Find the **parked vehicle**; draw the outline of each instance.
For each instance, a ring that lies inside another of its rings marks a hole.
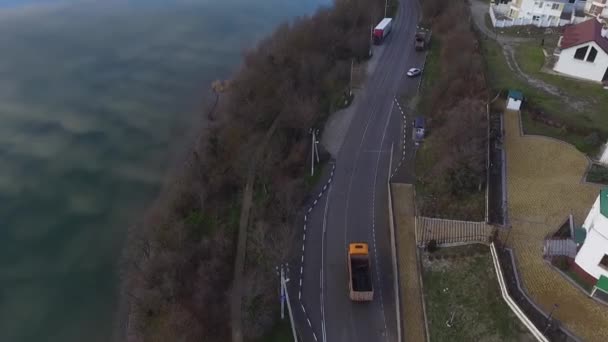
[[[418,51],[422,51],[426,49],[430,40],[430,34],[431,36],[430,30],[426,29],[422,27],[418,26],[417,29],[415,36],[415,50]]]
[[[352,301],[373,301],[373,296],[372,277],[368,243],[350,243],[349,246],[347,263],[349,272],[349,288],[350,292],[349,296]]]
[[[413,137],[415,142],[418,143],[422,141],[424,139],[425,135],[425,121],[424,117],[420,116],[416,116],[414,120],[413,131]]]
[[[418,68],[410,68],[407,73],[407,76],[411,77],[415,77],[420,75],[422,71]]]
[[[392,18],[385,18],[374,28],[373,33],[373,38],[374,44],[378,45],[382,44],[382,43],[386,37],[390,33],[392,26]]]

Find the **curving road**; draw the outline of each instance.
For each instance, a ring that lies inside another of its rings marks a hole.
[[[407,156],[412,154],[410,134],[404,141],[402,125],[404,117],[394,97],[407,93],[415,93],[418,85],[418,79],[407,79],[404,74],[411,66],[421,66],[425,55],[414,51],[413,39],[419,16],[419,0],[401,0],[391,33],[382,45],[373,49],[377,64],[357,99],[359,103],[341,148],[336,158],[332,180],[325,188],[325,195],[319,198],[313,209],[307,214],[303,252],[303,263],[291,272],[291,299],[299,335],[304,341],[363,342],[397,341],[397,327],[392,265],[387,212],[387,183],[391,145],[394,144],[394,167],[401,158],[405,149]],[[374,292],[374,301],[367,303],[353,303],[348,296],[347,246],[349,242],[368,242],[370,246]],[[399,171],[395,177],[410,178],[404,172]],[[302,272],[302,287],[298,287],[299,272]],[[407,128],[411,121],[406,118]]]

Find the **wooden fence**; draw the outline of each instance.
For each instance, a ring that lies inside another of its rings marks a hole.
[[[476,242],[489,244],[496,228],[484,222],[475,222],[451,220],[425,217],[416,217],[416,238],[418,246],[425,246],[430,240],[435,240],[439,246],[444,245]]]

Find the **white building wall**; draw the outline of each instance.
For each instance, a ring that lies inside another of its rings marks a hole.
[[[608,238],[601,235],[595,230],[591,229],[587,234],[586,240],[577,255],[575,259],[576,264],[592,276],[597,279],[602,275],[608,277],[608,270],[600,266],[599,265],[600,261],[605,254],[608,254]]]
[[[608,66],[608,54],[594,42],[588,42],[561,51],[559,58],[554,67],[555,71],[575,77],[601,82],[601,81]],[[586,45],[593,46],[598,52],[594,62],[588,62],[584,60],[579,60],[574,58],[575,53],[578,48],[585,46]]]
[[[608,218],[604,217],[600,212],[600,205],[598,197],[583,225],[587,231],[587,235],[585,240],[575,259],[576,264],[588,273],[597,279],[602,275],[608,276],[608,269],[599,266],[600,261],[605,254],[608,254]]]
[[[548,20],[550,16],[556,19],[552,19],[558,21],[564,7],[564,3],[550,1],[532,0],[522,0],[521,7],[519,10],[517,18],[526,19],[533,19],[534,16],[539,16],[541,20]],[[557,4],[557,9],[553,9],[553,4]]]

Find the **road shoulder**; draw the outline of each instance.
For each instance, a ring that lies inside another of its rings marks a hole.
[[[415,233],[415,221],[414,188],[412,184],[391,184],[391,191],[393,199],[393,209],[395,217],[397,236],[397,251],[399,275],[399,280],[401,295],[401,306],[404,340],[409,341],[426,341],[425,326],[422,291],[420,280],[420,271],[417,256],[417,251]]]

